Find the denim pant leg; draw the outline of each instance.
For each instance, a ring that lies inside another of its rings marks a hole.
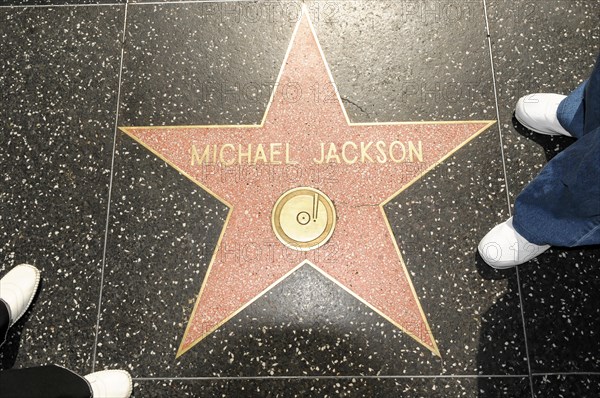
[[[572,247],[586,245],[600,244],[600,126],[580,138],[565,150],[556,156],[543,168],[541,172],[523,191],[516,199],[513,223],[516,230],[530,242],[539,245],[546,244],[556,246]]]
[[[557,117],[562,126],[574,137],[579,138],[600,126],[600,54],[594,69],[589,79],[582,84],[576,89],[566,98],[560,104],[557,111]]]
[[[596,62],[595,68],[587,82],[585,93],[585,113],[584,117],[585,121],[584,130],[584,134],[590,133],[600,127],[600,55]]]
[[[567,96],[560,104],[557,111],[557,117],[562,127],[570,133],[574,138],[581,138],[584,134],[585,97],[585,93],[588,82],[587,80],[583,83]]]

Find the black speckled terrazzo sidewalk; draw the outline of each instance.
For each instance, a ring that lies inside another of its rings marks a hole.
[[[310,257],[282,279],[268,266],[255,271],[278,281],[250,301],[241,299],[240,290],[219,288],[224,302],[238,304],[226,321],[200,325],[192,319],[210,275],[219,275],[218,255],[236,256],[240,269],[258,260],[245,246],[227,249],[221,242],[223,231],[232,226],[229,207],[168,157],[119,128],[142,126],[260,125],[303,8],[299,2],[105,1],[21,0],[0,3],[0,275],[18,263],[32,263],[42,270],[42,288],[28,313],[12,328],[0,354],[0,370],[54,363],[84,374],[100,369],[124,368],[134,376],[134,397],[600,397],[600,248],[551,249],[526,265],[500,272],[487,267],[476,253],[477,243],[490,229],[510,216],[515,197],[552,157],[572,142],[566,138],[538,137],[512,119],[517,98],[531,92],[569,92],[588,76],[600,47],[600,0],[354,1],[308,1],[305,6],[350,123],[496,122],[453,150],[432,170],[416,169],[418,178],[405,186],[394,180],[402,190],[381,208],[390,230],[380,241],[392,239],[407,279],[435,343],[429,345],[374,304],[374,298],[354,293],[356,286],[319,270],[319,261],[337,261],[335,257]],[[182,353],[183,337],[200,326],[199,339]],[[327,104],[320,86],[301,92]],[[367,248],[358,244],[342,248],[347,259]],[[355,279],[356,285],[369,282],[370,262]],[[444,138],[431,135],[423,139],[424,151]],[[217,301],[206,307],[225,313]],[[272,183],[273,192],[285,191],[282,184]],[[361,135],[345,147],[360,146]],[[282,130],[280,143],[292,140]],[[350,141],[340,136],[336,149]]]

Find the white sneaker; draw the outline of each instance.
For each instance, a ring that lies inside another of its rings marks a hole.
[[[86,375],[84,377],[88,382],[92,391],[92,398],[128,398],[132,393],[132,380],[130,375],[127,371],[121,370],[105,370]]]
[[[547,250],[551,246],[545,245],[537,245],[529,242],[514,229],[513,224],[513,217],[493,228],[481,241],[478,247],[478,251],[485,262],[492,267],[498,269],[503,269],[513,267],[529,261]]]
[[[34,266],[26,264],[21,264],[10,270],[5,276],[0,279],[0,298],[8,305],[10,317],[10,326],[17,322],[23,315],[31,303],[39,286],[40,278],[40,271]]]
[[[530,130],[541,134],[550,135],[562,135],[571,137],[570,133],[564,129],[558,120],[557,116],[557,112],[559,105],[566,96],[557,94],[538,93],[525,96],[519,99],[515,111],[515,117],[521,124]]]

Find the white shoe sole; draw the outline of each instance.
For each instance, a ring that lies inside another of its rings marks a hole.
[[[566,135],[558,133],[545,131],[541,131],[529,125],[520,119],[517,113],[515,111],[515,117],[520,124],[527,128],[527,129],[539,134],[550,136],[566,136]]]

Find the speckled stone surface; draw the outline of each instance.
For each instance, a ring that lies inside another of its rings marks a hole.
[[[120,38],[122,34],[124,11],[122,7],[94,8],[0,9],[0,49],[3,59],[0,63],[0,151],[2,188],[0,194],[0,274],[19,263],[28,262],[37,266],[42,272],[41,290],[30,312],[10,331],[8,343],[0,352],[1,368],[29,366],[36,364],[55,363],[83,372],[91,369],[95,330],[105,228],[119,68]]]
[[[228,209],[149,152],[136,144],[127,135],[118,135],[114,185],[114,197],[107,248],[106,283],[104,288],[102,313],[97,360],[99,368],[124,367],[137,376],[182,375],[195,375],[198,370],[196,362],[186,363],[188,371],[175,361],[175,354],[209,261],[213,252]]]
[[[323,1],[307,1],[323,48],[350,118],[354,122],[442,120],[472,120],[495,119],[494,98],[488,46],[485,31],[485,17],[483,3],[479,1],[426,0],[422,1]]]
[[[550,159],[572,142],[570,138],[540,136],[525,129],[513,117],[514,107],[519,97],[534,92],[555,92],[566,95],[589,75],[599,50],[600,28],[597,10],[600,3],[593,1],[568,1],[557,0],[549,2],[519,1],[509,4],[502,1],[489,1],[489,15],[500,107],[500,125],[503,135],[509,190],[512,204],[516,196]],[[530,263],[521,267],[521,279],[532,368],[533,372],[559,372],[563,371],[594,372],[600,370],[600,321],[598,305],[600,286],[600,247],[568,250],[552,249]]]
[[[29,261],[42,269],[44,281],[32,308],[12,331],[0,352],[0,369],[54,362],[84,373],[96,369],[123,367],[134,375],[134,397],[270,396],[443,397],[595,397],[599,395],[599,248],[552,250],[517,271],[493,271],[475,254],[478,241],[493,225],[507,218],[516,194],[569,139],[539,137],[514,124],[511,112],[518,97],[534,90],[569,92],[590,70],[599,47],[597,0],[514,1],[486,0],[499,105],[500,123],[490,128],[388,204],[384,209],[442,356],[437,357],[309,265],[305,265],[182,356],[175,356],[227,213],[227,208],[125,134],[117,132],[108,231],[106,223],[116,109],[120,126],[260,123],[300,9],[296,2],[173,2],[164,5],[129,1],[124,45],[121,41],[126,6],[110,1],[99,7],[58,0],[65,7],[0,7],[0,175],[0,275],[17,263]],[[411,2],[371,1],[308,2],[315,28],[350,119],[354,122],[481,120],[497,118],[483,2],[431,1]],[[121,49],[124,53],[120,99],[117,103]],[[106,232],[106,256],[103,290],[99,297]],[[100,298],[99,334],[95,329]],[[503,148],[508,180],[504,180]],[[499,126],[505,148],[500,147]]]
[[[600,275],[597,268],[600,263],[600,248],[586,248],[585,249],[553,250],[546,258],[540,259],[539,264],[523,268],[521,272],[521,280],[523,287],[524,306],[527,325],[531,367],[536,372],[597,372],[600,367],[600,310],[597,304],[600,299]]]
[[[280,13],[271,14],[261,12],[265,8],[259,4],[241,3],[199,3],[195,4],[133,5],[128,8],[128,26],[123,69],[120,120],[121,126],[212,124],[246,124],[259,123],[270,96],[296,20],[293,16]],[[229,6],[253,10],[259,16],[250,19],[216,11]]]
[[[600,376],[597,374],[593,375],[559,375],[537,376],[533,377],[534,389],[536,396],[541,397],[573,398],[584,397],[595,397],[600,396]]]
[[[55,5],[62,6],[93,5],[102,5],[123,4],[127,2],[126,0],[3,0],[0,6],[51,6]]]
[[[507,216],[506,202],[498,201],[499,197],[506,195],[501,168],[500,150],[497,145],[497,132],[489,131],[462,149],[386,206],[386,212],[412,275],[417,293],[429,318],[443,355],[443,371],[454,374],[527,374],[525,342],[523,335],[516,275],[514,270],[496,271],[485,265],[474,250],[481,236],[481,231],[493,227],[496,218]]]
[[[530,396],[529,380],[525,378],[456,378],[422,379],[414,378],[379,379],[364,379],[358,378],[334,379],[290,379],[226,380],[218,381],[197,380],[137,381],[134,386],[135,398],[176,396],[181,397],[239,397],[321,397],[325,398],[342,397],[359,397],[363,398],[380,397],[399,397],[414,398],[479,397],[484,398],[493,397],[522,398]]]
[[[179,322],[168,329],[159,327],[143,328],[139,325],[145,323],[148,311],[136,310],[130,319],[106,321],[106,328],[111,330],[110,336],[103,337],[99,357],[100,367],[117,366],[129,368],[136,377],[160,377],[193,376],[214,377],[283,376],[410,374],[423,374],[441,371],[441,361],[412,339],[390,324],[373,311],[355,299],[310,266],[304,266],[178,359],[174,355],[185,326],[186,316],[179,310],[165,321],[153,321],[162,325]],[[128,347],[143,347],[124,357]],[[148,298],[146,308],[160,306]],[[151,349],[143,349],[144,341],[153,341]],[[157,295],[157,301],[169,296],[161,291]],[[117,334],[112,322],[118,322],[121,333]],[[190,290],[189,300],[193,300],[197,291]],[[108,314],[115,305],[108,305]]]

